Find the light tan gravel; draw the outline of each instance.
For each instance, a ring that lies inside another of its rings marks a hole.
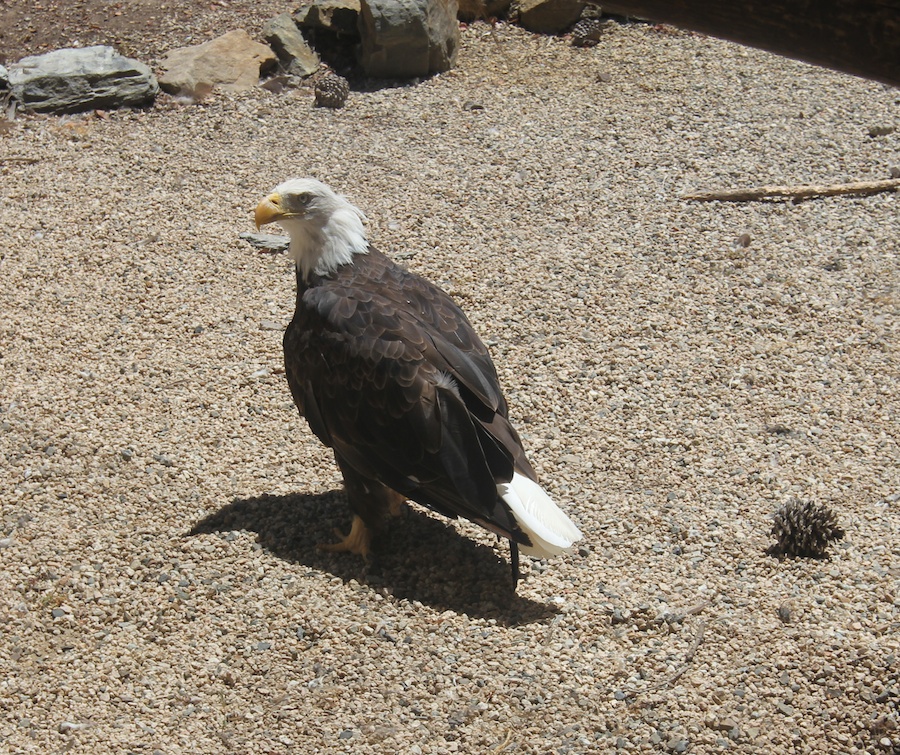
[[[344,111],[312,110],[312,92],[217,94],[196,107],[165,100],[146,113],[26,118],[0,140],[0,508],[0,752],[307,753],[897,752],[900,642],[900,390],[898,360],[900,197],[889,195],[792,203],[698,204],[678,200],[691,189],[884,178],[900,160],[900,132],[869,138],[871,126],[898,126],[898,91],[702,37],[659,33],[647,26],[617,27],[591,51],[510,28],[477,25],[464,32],[458,69],[417,85],[354,94]],[[281,369],[280,337],[293,308],[293,278],[284,258],[260,256],[239,240],[259,196],[286,177],[308,173],[330,182],[368,212],[373,242],[456,295],[493,349],[512,410],[544,483],[585,531],[587,548],[547,564],[527,564],[517,598],[509,595],[506,549],[474,525],[446,523],[417,509],[393,527],[373,564],[314,550],[349,519],[336,468],[293,409]],[[778,561],[765,555],[773,510],[791,497],[831,505],[848,533],[828,561]]]

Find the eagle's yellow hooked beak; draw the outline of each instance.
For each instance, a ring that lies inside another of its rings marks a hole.
[[[287,216],[281,205],[281,196],[277,193],[273,193],[261,200],[258,204],[255,210],[255,223],[258,231],[264,225],[275,222]]]

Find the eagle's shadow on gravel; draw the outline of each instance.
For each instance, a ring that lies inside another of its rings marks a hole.
[[[450,523],[429,516],[413,504],[403,515],[390,521],[374,545],[368,563],[355,554],[326,552],[316,548],[319,543],[335,542],[334,528],[348,531],[352,515],[343,492],[332,491],[324,494],[265,495],[235,500],[196,523],[188,535],[224,533],[240,530],[256,532],[261,546],[277,557],[337,576],[345,582],[354,579],[377,591],[385,591],[397,599],[415,600],[441,610],[449,610],[483,618],[492,618],[505,625],[521,625],[553,618],[558,612],[557,607],[521,597],[513,591],[510,566],[506,559],[500,559],[493,549],[460,535]],[[528,578],[527,559],[523,559],[523,575]]]

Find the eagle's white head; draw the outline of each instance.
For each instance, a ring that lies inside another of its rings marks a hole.
[[[345,198],[320,181],[310,178],[299,178],[286,181],[275,188],[273,192],[259,202],[254,213],[257,229],[266,224],[276,222],[280,223],[290,236],[289,255],[299,266],[305,279],[313,272],[318,275],[326,275],[352,260],[354,254],[366,253],[368,248],[364,225],[365,215]]]

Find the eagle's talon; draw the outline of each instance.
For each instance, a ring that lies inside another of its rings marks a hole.
[[[333,531],[339,542],[335,543],[321,543],[317,546],[319,550],[330,552],[347,552],[357,554],[368,560],[371,542],[371,532],[360,517],[355,515],[352,524],[350,533],[345,535],[336,527]]]

